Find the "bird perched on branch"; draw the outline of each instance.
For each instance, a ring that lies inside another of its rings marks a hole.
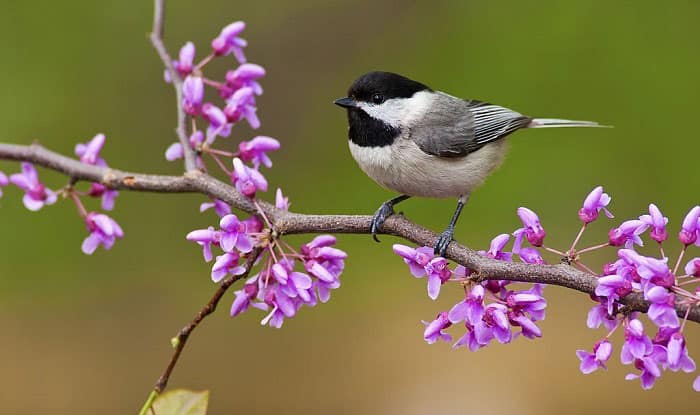
[[[372,219],[371,230],[374,240],[387,217],[393,214],[395,205],[413,196],[437,198],[458,198],[457,207],[447,228],[439,237],[435,246],[435,253],[443,256],[449,244],[453,239],[454,227],[472,190],[483,182],[502,162],[506,148],[505,137],[519,129],[559,127],[602,127],[596,122],[546,118],[533,118],[503,107],[476,100],[466,100],[432,89],[421,83],[394,73],[377,71],[364,74],[353,82],[346,97],[335,100],[335,104],[347,109],[350,151],[362,170],[377,183],[401,194],[379,206]]]

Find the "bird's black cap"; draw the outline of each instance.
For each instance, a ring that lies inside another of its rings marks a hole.
[[[380,94],[386,100],[394,98],[410,98],[417,92],[425,90],[431,90],[428,86],[395,73],[379,71],[373,71],[365,74],[356,79],[349,89],[348,96],[356,101],[372,102],[372,99],[375,94]]]

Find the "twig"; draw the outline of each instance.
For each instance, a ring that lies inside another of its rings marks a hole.
[[[177,119],[176,134],[180,143],[183,148],[185,164],[185,171],[196,170],[195,152],[191,147],[186,132],[186,115],[182,103],[182,80],[173,66],[172,59],[169,54],[163,40],[165,16],[165,0],[154,0],[154,13],[153,26],[150,38],[152,44],[169,74],[176,93],[177,107]]]
[[[28,146],[8,144],[0,144],[0,159],[27,161],[65,174],[76,179],[103,183],[107,188],[169,193],[198,193],[224,201],[233,207],[254,215],[260,213],[252,200],[244,196],[231,186],[199,171],[190,171],[181,176],[153,175],[127,172],[85,164],[46,149],[38,144]],[[448,248],[445,257],[478,272],[483,280],[505,280],[556,285],[572,289],[592,295],[598,282],[596,277],[567,265],[534,265],[500,261],[484,257],[454,241]],[[362,215],[314,215],[283,211],[264,201],[258,201],[259,206],[279,234],[307,234],[332,233],[369,234],[372,216]],[[398,214],[387,219],[382,229],[383,233],[396,236],[423,246],[433,246],[438,235]],[[649,305],[638,292],[623,297],[622,302],[632,311],[647,311]],[[689,320],[700,323],[700,306],[678,304],[676,308],[677,314],[682,317],[690,306]]]
[[[177,336],[172,339],[172,344],[175,349],[164,371],[157,381],[141,412],[145,414],[152,404],[155,397],[164,391],[174,368],[185,346],[190,335],[206,317],[215,311],[221,299],[232,284],[248,276],[257,259],[262,251],[260,248],[256,248],[252,252],[248,254],[244,273],[240,275],[230,276],[222,282],[211,298],[207,303],[197,314],[190,323],[189,323],[180,330]]]

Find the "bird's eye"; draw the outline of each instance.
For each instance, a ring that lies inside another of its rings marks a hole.
[[[372,95],[372,102],[375,104],[381,104],[383,101],[384,103],[384,98],[382,94],[376,93]]]

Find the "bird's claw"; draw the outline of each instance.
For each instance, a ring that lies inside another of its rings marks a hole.
[[[373,238],[376,242],[380,242],[378,238],[377,239],[377,234],[381,229],[386,219],[390,216],[394,214],[394,210],[392,205],[388,203],[383,203],[377,210],[374,215],[371,224],[371,233]]]
[[[444,257],[446,251],[449,245],[453,240],[453,235],[454,231],[451,229],[447,229],[439,236],[435,244],[434,250],[435,254],[441,257]]]

